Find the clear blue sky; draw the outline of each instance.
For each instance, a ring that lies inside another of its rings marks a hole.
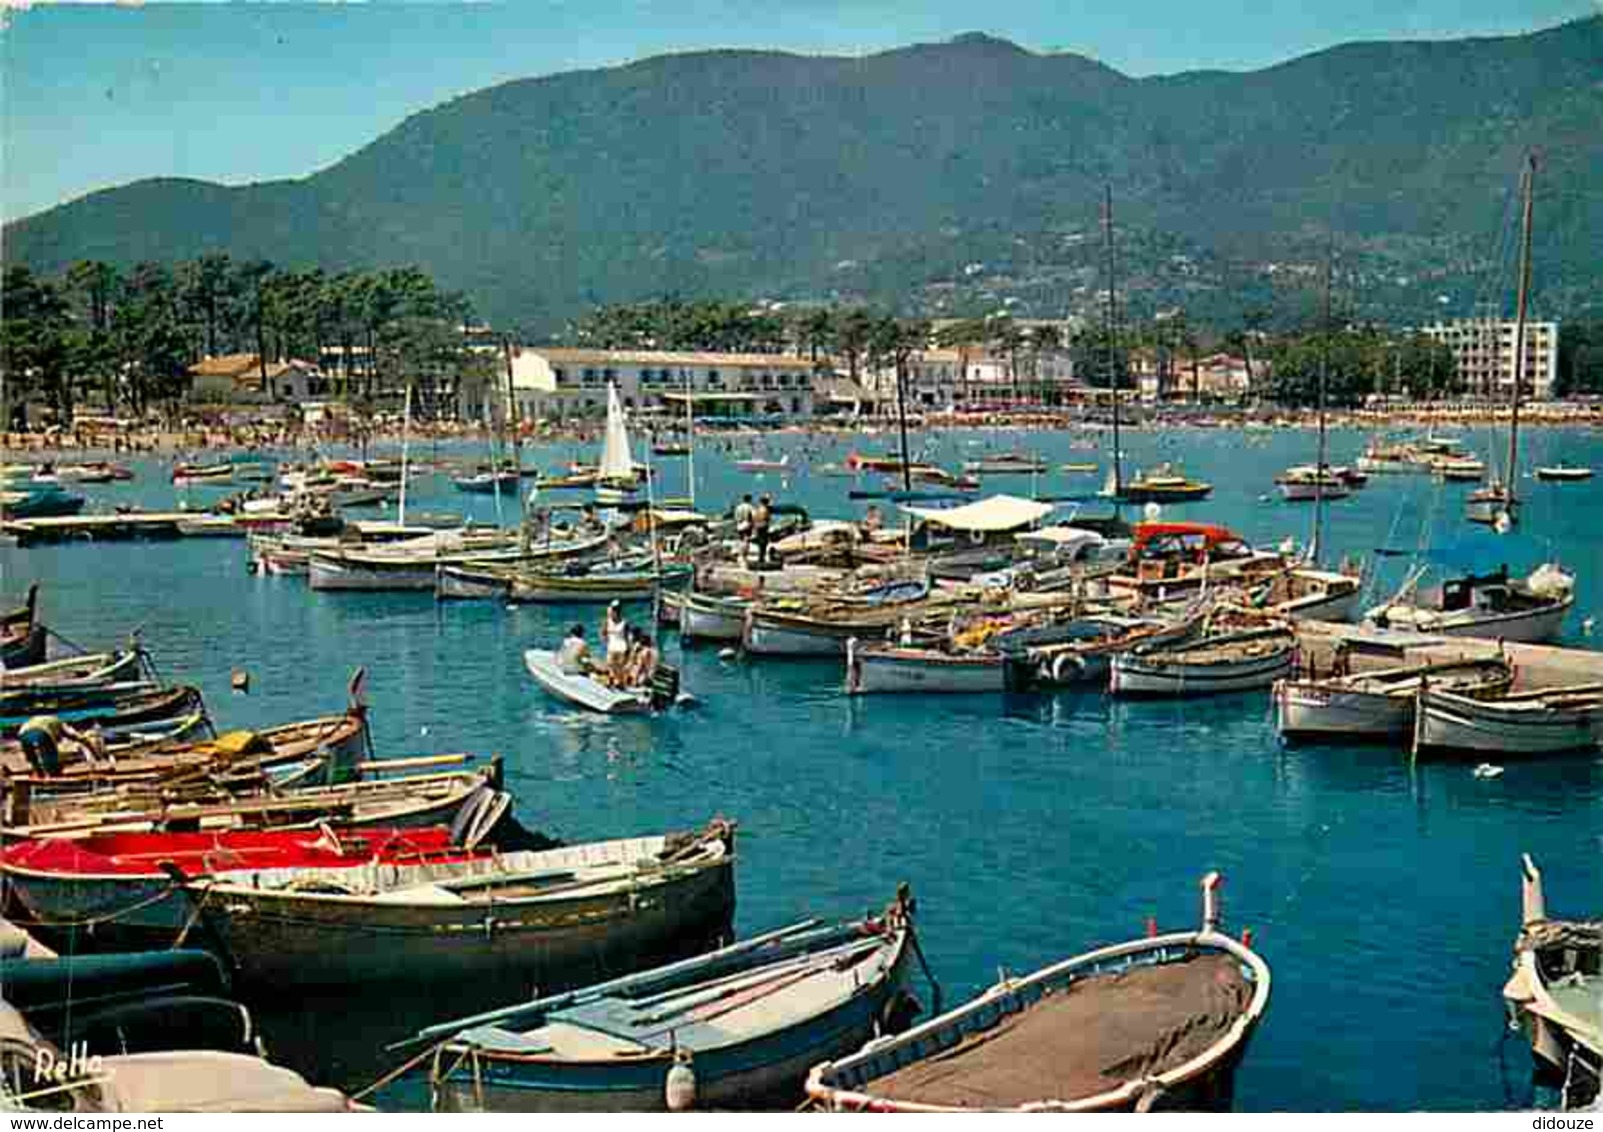
[[[818,54],[866,53],[978,30],[1006,38],[1034,51],[1078,51],[1136,77],[1202,68],[1255,69],[1351,40],[1515,34],[1603,10],[1603,0],[1253,0],[1100,0],[757,0],[523,0],[517,3],[377,3],[373,4],[221,3],[134,6],[40,5],[8,12],[0,0],[0,141],[0,213],[11,220],[94,190],[149,176],[186,176],[232,184],[306,175],[343,157],[414,113],[457,95],[515,78],[621,63],[664,52],[721,47],[763,47]]]

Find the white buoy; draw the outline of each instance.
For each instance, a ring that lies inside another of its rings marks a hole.
[[[1144,508],[1144,515],[1149,520],[1156,520],[1161,514],[1161,505],[1155,501],[1149,501]]]
[[[1504,772],[1502,767],[1487,763],[1482,763],[1475,767],[1473,773],[1476,778],[1481,779],[1491,779],[1499,776]]]
[[[688,1053],[681,1051],[668,1072],[665,1083],[665,1098],[667,1107],[670,1112],[687,1112],[695,1106],[697,1084]]]
[[[427,725],[423,725],[420,729],[420,735],[427,736],[429,732],[429,729]]]
[[[1588,636],[1592,636],[1595,625],[1595,617],[1589,616],[1582,621],[1581,628],[1583,635]]]
[[[727,661],[735,659],[738,655],[738,651],[732,647],[725,647],[719,651],[718,655],[719,659]]]
[[[1513,523],[1510,515],[1505,509],[1497,513],[1493,526],[1496,532],[1500,534],[1506,534],[1512,529]]]

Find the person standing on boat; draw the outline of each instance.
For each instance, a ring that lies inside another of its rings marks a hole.
[[[623,687],[627,674],[627,662],[629,651],[629,627],[622,614],[620,601],[614,600],[609,605],[603,624],[603,638],[606,650],[606,667],[610,682],[616,687]]]
[[[752,522],[755,511],[750,494],[745,494],[735,508],[733,516],[736,534],[740,544],[740,561],[743,566],[749,565],[749,551],[752,528]]]
[[[575,675],[586,675],[592,666],[591,655],[582,625],[574,624],[559,649],[556,659],[559,669],[566,674]]]
[[[93,758],[103,751],[103,744],[100,738],[72,727],[55,715],[40,715],[25,721],[18,733],[18,740],[32,767],[41,775],[57,775],[62,767],[61,740],[66,739],[78,744],[86,755]]]
[[[752,537],[756,544],[759,570],[768,566],[770,532],[772,519],[772,500],[770,495],[764,494],[753,512],[751,521]]]

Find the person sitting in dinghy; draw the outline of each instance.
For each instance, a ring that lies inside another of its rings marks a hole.
[[[574,624],[559,649],[557,656],[557,664],[562,672],[572,675],[588,675],[594,670],[595,666],[588,644],[585,639],[585,632],[582,625]]]

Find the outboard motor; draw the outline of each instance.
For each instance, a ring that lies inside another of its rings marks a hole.
[[[680,674],[676,668],[663,664],[658,664],[652,673],[649,684],[652,708],[662,710],[673,705],[678,697],[680,685]]]

